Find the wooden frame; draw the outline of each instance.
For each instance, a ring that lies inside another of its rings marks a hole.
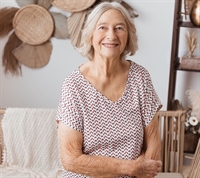
[[[161,160],[163,163],[162,172],[174,172],[181,173],[182,171],[184,152],[184,124],[186,117],[186,111],[181,110],[179,111],[160,111],[156,113],[156,117],[159,119],[159,127],[162,141],[161,154]]]
[[[0,164],[2,164],[2,160],[3,146],[3,134],[1,124],[1,120],[4,114],[6,109],[0,108],[0,156],[1,160],[0,158]]]
[[[2,160],[3,148],[3,134],[1,124],[1,120],[4,114],[6,109],[4,109],[0,108],[0,164],[2,164]]]
[[[198,143],[194,156],[192,160],[192,162],[189,174],[187,178],[198,178],[200,173],[200,138],[198,142]]]

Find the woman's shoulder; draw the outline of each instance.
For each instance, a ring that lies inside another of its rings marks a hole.
[[[149,73],[147,69],[143,66],[135,62],[130,60],[131,64],[130,71],[132,74],[139,75],[149,75]]]
[[[78,68],[77,68],[74,70],[66,76],[63,82],[64,85],[67,85],[65,84],[70,85],[76,85],[81,79],[80,73]]]

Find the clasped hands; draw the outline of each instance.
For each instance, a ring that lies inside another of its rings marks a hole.
[[[153,178],[158,175],[158,174],[161,170],[162,166],[162,162],[159,160],[155,160],[146,158],[144,154],[141,154],[136,161],[137,163],[136,162],[137,168],[137,173],[136,177],[139,178]]]

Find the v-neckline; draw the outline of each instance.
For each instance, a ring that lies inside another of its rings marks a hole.
[[[87,84],[89,87],[96,91],[96,93],[102,97],[106,100],[110,102],[112,104],[116,104],[120,102],[123,98],[128,89],[129,83],[130,73],[132,65],[132,61],[130,60],[126,60],[129,61],[130,61],[129,71],[128,72],[126,84],[123,92],[121,96],[115,101],[112,100],[107,97],[103,94],[96,88],[92,85],[90,81],[86,78],[85,77],[81,72],[80,69],[80,65],[78,68],[78,70],[77,68],[79,74],[82,78]]]

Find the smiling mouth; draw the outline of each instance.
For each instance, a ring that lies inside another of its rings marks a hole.
[[[118,46],[120,44],[114,44],[106,43],[102,43],[103,46],[111,48],[114,47]]]

